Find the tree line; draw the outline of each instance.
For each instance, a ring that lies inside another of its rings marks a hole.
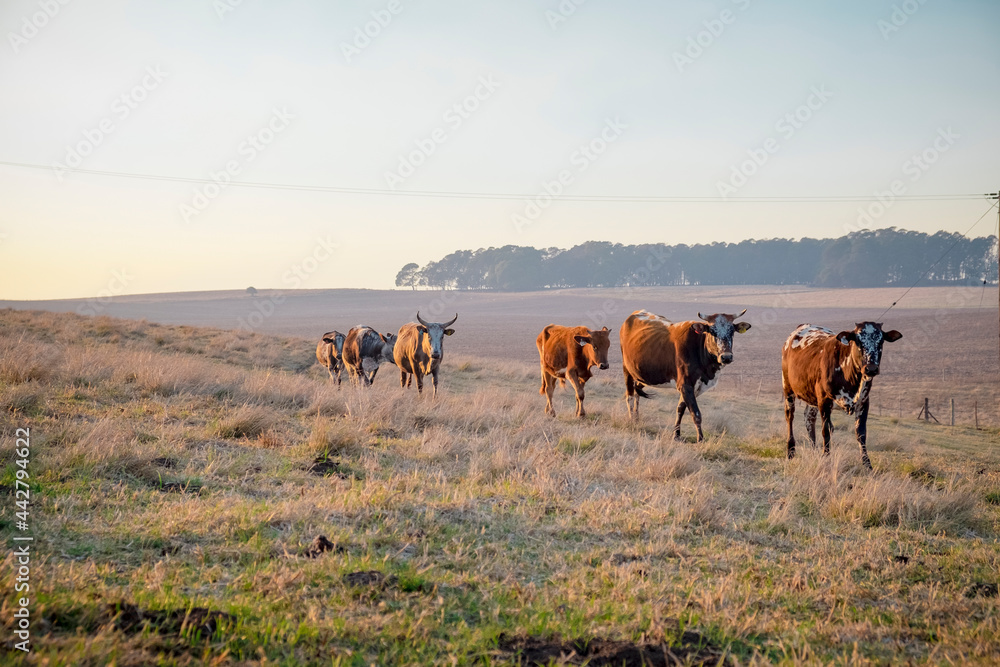
[[[996,236],[968,238],[960,234],[942,231],[934,234],[892,228],[854,232],[836,239],[771,239],[689,245],[644,244],[632,245],[591,241],[567,249],[508,246],[455,251],[422,267],[415,263],[406,264],[396,275],[397,287],[475,290],[520,291],[578,287],[602,287],[759,284],[858,287],[926,285],[995,283],[998,278]]]

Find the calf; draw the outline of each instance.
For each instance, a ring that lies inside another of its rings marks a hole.
[[[357,385],[360,381],[365,386],[371,386],[381,363],[386,362],[395,364],[393,353],[393,349],[395,342],[395,336],[391,333],[382,335],[370,327],[360,325],[350,329],[344,342],[342,358],[352,380]]]
[[[585,394],[584,385],[592,376],[590,369],[594,366],[599,366],[602,371],[609,368],[607,355],[610,345],[609,331],[606,327],[598,331],[591,330],[584,326],[566,327],[550,324],[543,329],[536,339],[536,345],[540,359],[542,385],[539,393],[546,396],[545,414],[556,415],[551,401],[557,378],[563,387],[567,378],[575,391],[578,417],[585,417],[586,413],[583,404]]]
[[[323,334],[321,341],[317,345],[316,352],[317,360],[327,369],[331,379],[336,379],[339,389],[341,382],[341,372],[344,367],[342,359],[342,353],[346,335],[336,331],[331,331]]]
[[[676,388],[680,394],[673,436],[680,439],[680,426],[684,412],[689,408],[697,431],[697,441],[703,441],[702,420],[696,397],[717,384],[722,367],[733,361],[733,339],[735,333],[744,333],[752,327],[749,323],[734,321],[746,313],[745,309],[737,315],[725,314],[699,315],[700,321],[671,322],[662,317],[643,310],[632,313],[622,325],[620,334],[626,389],[626,401],[630,416],[638,416],[639,397],[650,398],[643,390],[643,386],[666,385]]]
[[[806,413],[807,429],[810,440],[815,445],[815,420],[817,409],[822,419],[824,454],[829,454],[832,408],[834,404],[856,417],[855,430],[864,465],[870,470],[872,466],[866,448],[867,419],[869,407],[869,396],[873,378],[879,374],[883,343],[898,341],[903,335],[895,330],[883,332],[881,323],[861,322],[853,329],[834,334],[832,330],[808,324],[801,324],[788,338],[782,350],[782,382],[785,404],[785,415],[788,429],[787,458],[794,458],[795,449],[793,430],[794,409],[796,397],[807,404]]]

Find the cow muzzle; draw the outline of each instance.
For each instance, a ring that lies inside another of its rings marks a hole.
[[[606,370],[609,368],[609,364],[605,363],[603,363],[599,365],[601,370]]]
[[[719,358],[722,364],[730,364],[733,360],[733,353],[723,353]]]
[[[432,360],[440,360],[441,358],[441,354],[439,353],[433,353],[430,355]]]
[[[880,371],[879,365],[875,364],[869,364],[864,367],[864,374],[869,377],[874,377],[878,375]]]

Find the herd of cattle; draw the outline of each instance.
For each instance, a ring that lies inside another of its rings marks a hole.
[[[816,416],[821,416],[824,453],[829,454],[832,409],[834,404],[856,417],[855,430],[864,466],[871,468],[866,446],[869,397],[873,378],[879,374],[883,343],[898,341],[903,335],[896,330],[882,331],[882,323],[864,322],[840,333],[810,324],[801,324],[791,334],[782,348],[782,383],[788,432],[787,457],[794,458],[795,440],[792,428],[796,397],[804,402],[808,437],[815,447]],[[673,437],[680,438],[680,425],[685,411],[690,410],[699,441],[703,440],[702,417],[695,397],[717,385],[721,369],[733,361],[733,335],[749,331],[751,324],[735,321],[747,311],[735,315],[719,313],[675,323],[645,310],[634,311],[621,326],[620,339],[628,412],[633,417],[638,415],[639,398],[649,398],[643,387],[666,385],[680,392]],[[316,349],[317,358],[339,385],[345,368],[354,384],[371,385],[383,361],[399,367],[401,387],[409,387],[413,376],[421,394],[424,376],[431,375],[436,398],[444,337],[452,335],[457,315],[446,323],[428,323],[417,312],[417,321],[403,325],[396,334],[381,334],[367,326],[355,326],[346,335],[334,330],[324,334]],[[568,380],[576,394],[577,416],[584,417],[584,388],[594,366],[607,370],[611,331],[549,324],[536,338],[541,368],[541,394],[546,396],[545,413],[555,416],[552,397],[557,379],[563,387]]]

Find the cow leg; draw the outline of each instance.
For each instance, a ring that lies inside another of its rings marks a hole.
[[[400,369],[400,385],[403,390],[407,387],[408,373],[404,370]]]
[[[866,446],[867,428],[867,419],[869,407],[869,401],[865,400],[858,408],[856,414],[856,435],[860,447],[862,458],[862,462],[867,469],[871,471],[872,467],[868,454]]]
[[[815,430],[818,411],[816,407],[810,405],[806,405],[804,411],[807,430],[807,434],[812,446],[815,448],[817,444]]]
[[[369,386],[373,384],[376,375],[378,370],[377,366],[371,373],[369,377],[368,378],[368,384]]]
[[[626,391],[625,399],[629,417],[638,417],[638,396],[635,391],[636,387],[635,379],[630,374],[628,371],[623,369],[625,379]]]
[[[434,368],[431,372],[432,381],[433,385],[433,398],[436,399],[438,394],[438,369]]]
[[[684,402],[690,410],[691,416],[696,428],[697,434],[697,442],[702,442],[704,439],[702,427],[702,416],[697,403],[693,387],[689,386],[684,386]]]
[[[795,397],[794,393],[786,393],[784,399],[784,410],[787,427],[787,459],[793,459],[795,455],[795,448],[796,444],[794,436],[793,426],[795,407]]]
[[[575,392],[576,396],[577,411],[576,415],[581,418],[585,417],[586,413],[583,405],[585,394],[584,388],[585,380],[582,380],[575,372],[567,371],[566,375]]]
[[[674,439],[680,440],[680,427],[683,416],[687,407],[682,393],[676,409],[676,418],[674,426]],[[638,397],[636,399],[638,402]]]
[[[823,449],[824,455],[829,455],[830,451],[830,442],[832,430],[832,423],[831,414],[833,404],[831,400],[825,400],[822,404],[819,410],[822,421]]]
[[[545,413],[555,417],[556,415],[553,404],[552,399],[556,383],[556,377],[548,374],[543,374],[543,385],[542,390],[546,397],[546,402]]]
[[[418,371],[414,371],[413,375],[416,381],[417,391],[418,391],[418,395],[422,395],[423,383],[423,375]]]

